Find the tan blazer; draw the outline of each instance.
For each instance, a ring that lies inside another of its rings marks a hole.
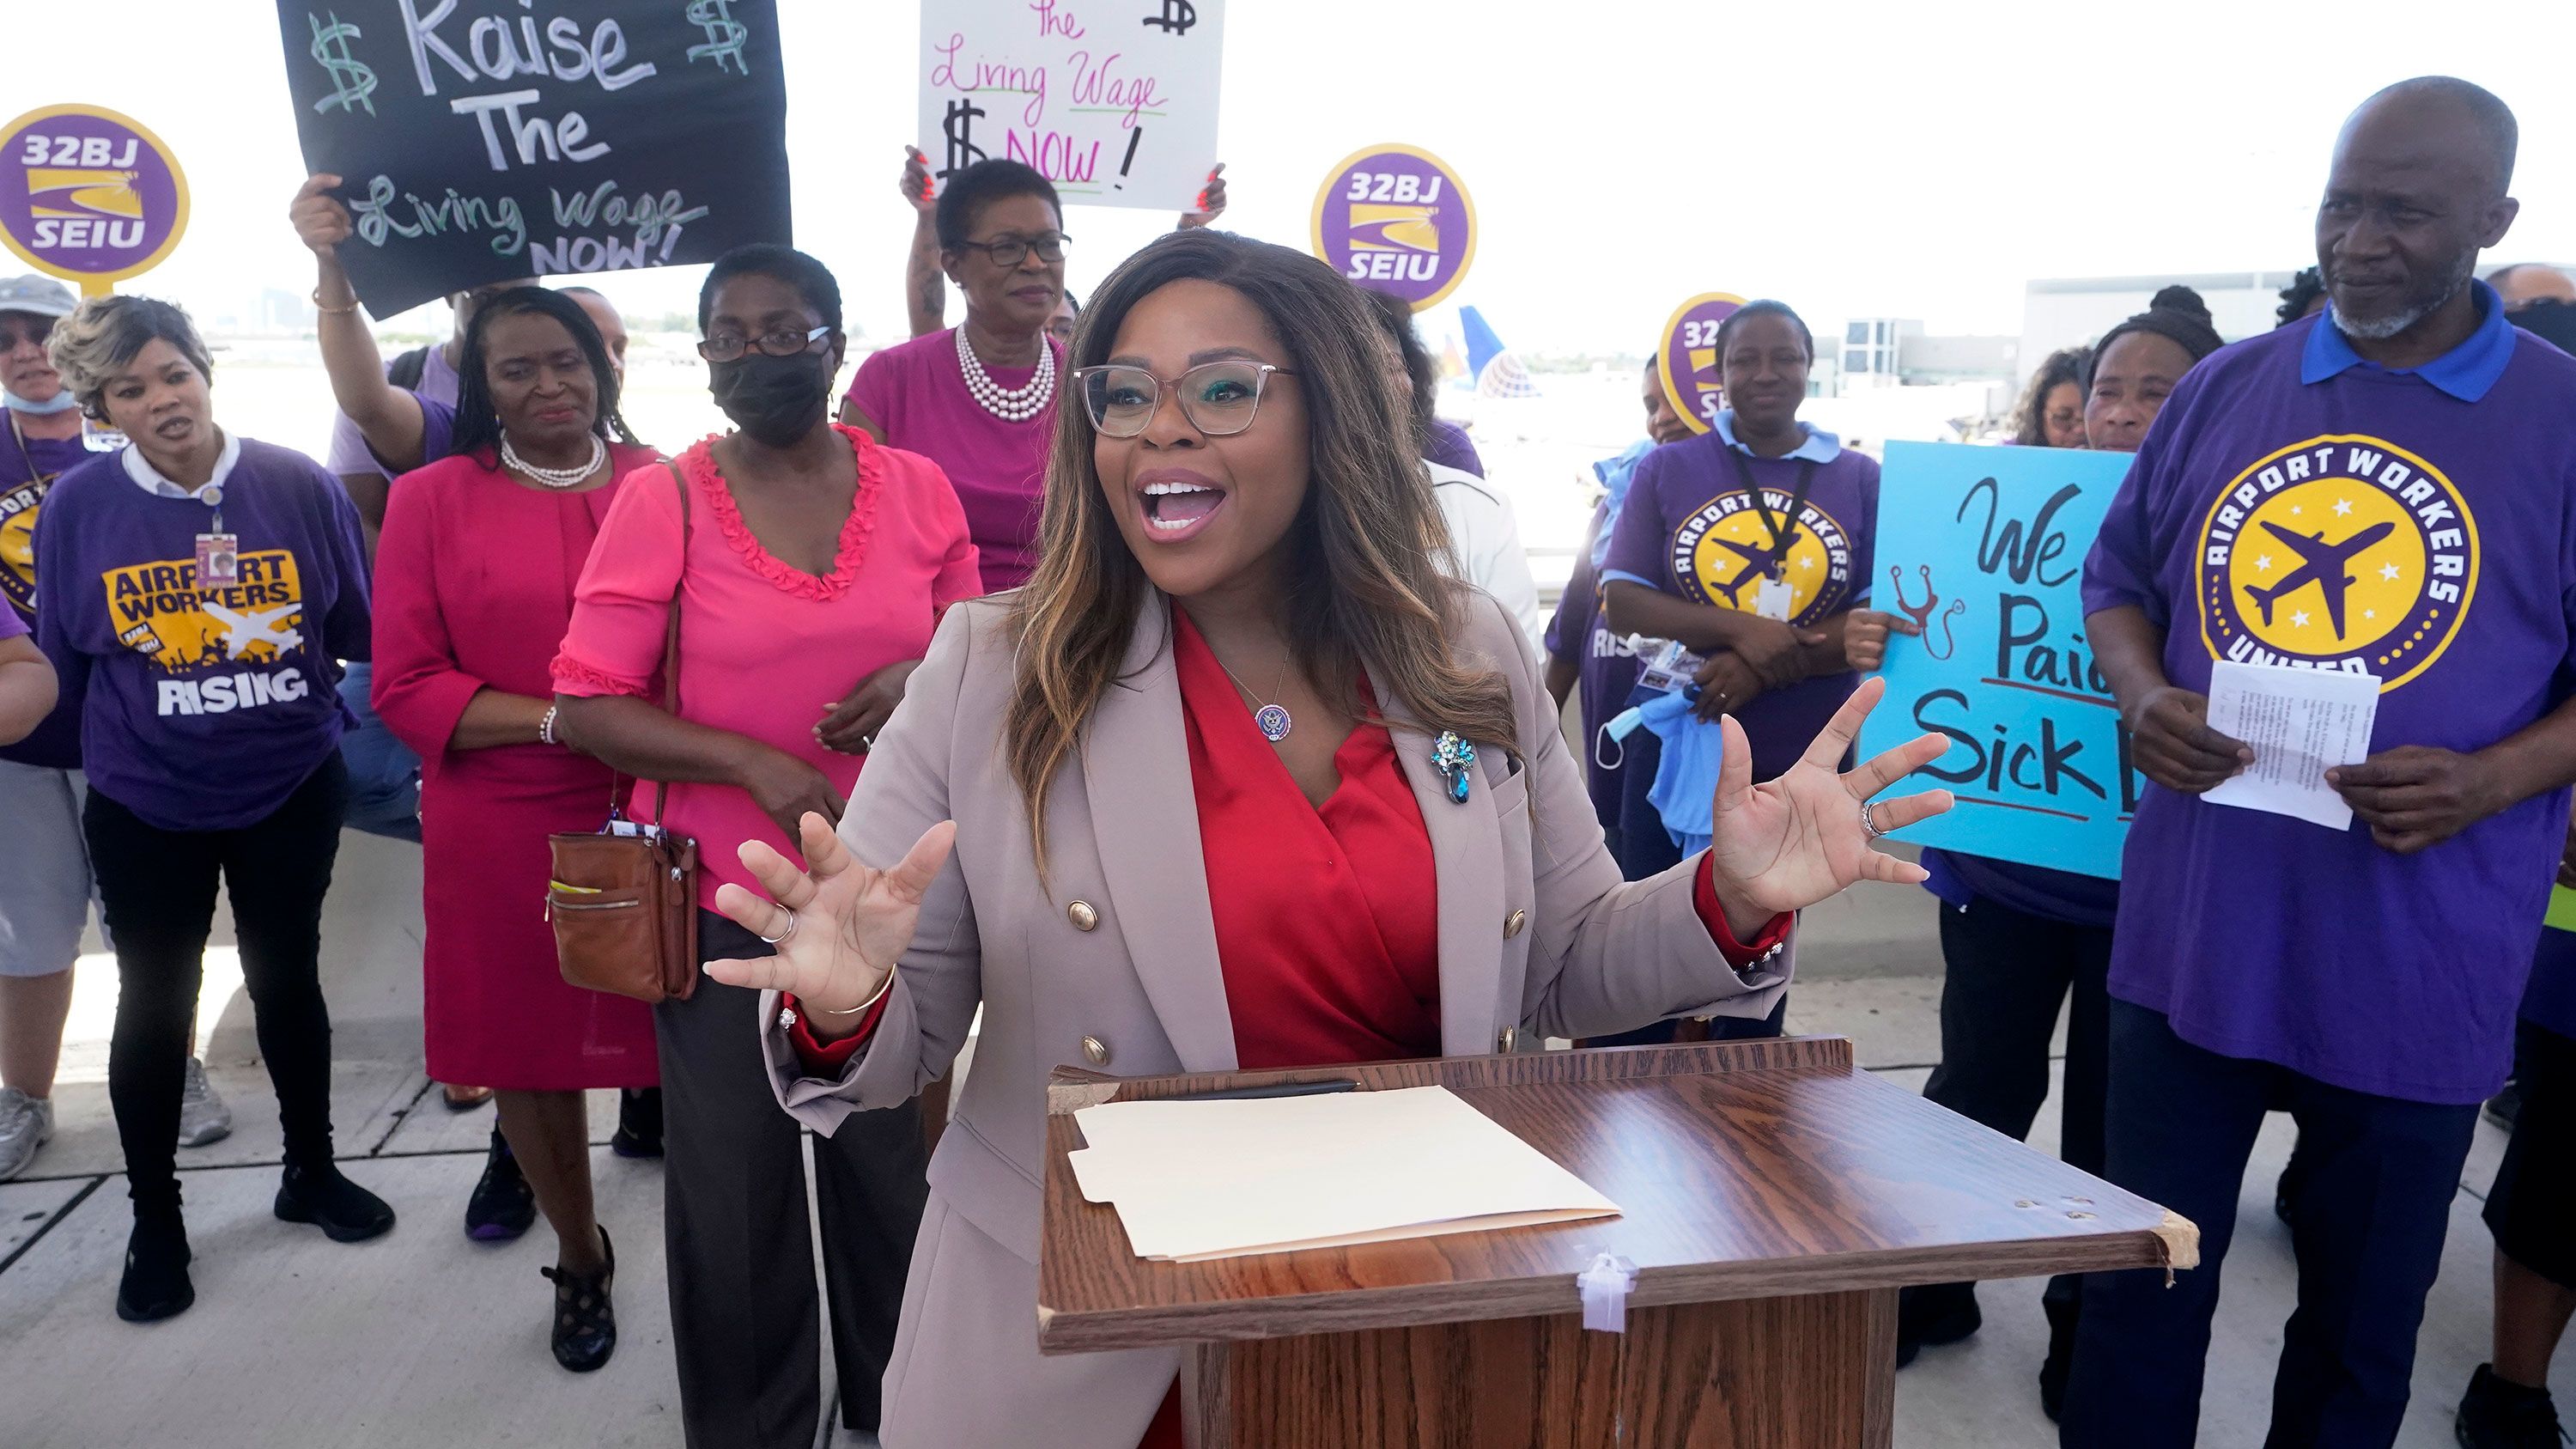
[[[1060,771],[1047,796],[1051,891],[1039,890],[1024,808],[999,741],[1012,684],[1013,650],[995,601],[952,608],[854,789],[840,835],[861,861],[890,865],[934,822],[957,821],[955,855],[928,896],[873,1040],[837,1082],[807,1078],[785,1037],[774,993],[760,1002],[766,1060],[783,1107],[826,1135],[852,1110],[896,1107],[949,1071],[980,1005],[984,1015],[973,1061],[929,1170],[930,1200],[911,1266],[900,1334],[885,1381],[883,1442],[891,1449],[1134,1448],[1179,1364],[1177,1351],[1039,1358],[1035,1342],[1045,1078],[1060,1063],[1138,1075],[1231,1070],[1238,1064],[1206,886],[1166,605],[1155,595],[1142,612],[1119,678],[1097,705],[1079,767]],[[1739,976],[1717,951],[1693,910],[1692,859],[1649,881],[1622,883],[1526,641],[1504,610],[1480,593],[1459,647],[1506,673],[1517,705],[1520,769],[1499,749],[1480,750],[1472,794],[1455,804],[1401,701],[1385,709],[1435,853],[1443,1055],[1479,1055],[1688,1015],[1766,1016],[1787,986],[1792,964],[1785,954]]]

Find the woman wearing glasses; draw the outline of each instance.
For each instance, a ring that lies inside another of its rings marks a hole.
[[[1063,351],[1047,332],[1064,292],[1065,237],[1057,193],[1041,173],[1021,163],[987,159],[954,174],[934,203],[942,267],[967,298],[964,323],[875,353],[861,365],[842,405],[841,419],[891,446],[920,453],[939,465],[954,486],[978,548],[986,593],[1019,587],[1035,568],[1040,499]]]
[[[1059,1062],[1143,1075],[1510,1050],[1541,1035],[1584,1035],[1715,1009],[1761,1014],[1786,986],[1785,914],[1859,879],[1915,880],[1919,870],[1871,850],[1868,838],[1946,807],[1940,793],[1862,805],[1944,743],[1920,740],[1843,777],[1833,772],[1876,691],[1842,709],[1799,767],[1757,791],[1732,723],[1713,848],[1648,881],[1621,883],[1521,631],[1491,598],[1434,570],[1446,534],[1368,304],[1326,264],[1284,248],[1209,231],[1155,241],[1105,281],[1077,336],[1079,406],[1058,433],[1038,572],[1018,594],[951,614],[835,834],[822,814],[801,820],[802,865],[760,842],[714,904],[732,920],[780,943],[773,957],[712,962],[713,979],[792,992],[753,1015],[788,1110],[827,1135],[946,1074],[980,1006],[981,1045],[938,1153],[886,1404],[885,1441],[915,1449],[1044,1442],[1061,1449],[1178,1445],[1174,1351],[1039,1357],[1035,1335],[1045,1080]]]
[[[845,347],[838,283],[818,261],[785,247],[755,244],[720,257],[702,287],[699,314],[713,397],[737,428],[623,482],[577,587],[571,623],[552,669],[562,737],[621,773],[670,785],[665,828],[697,842],[703,900],[721,883],[748,884],[738,851],[789,849],[799,817],[841,818],[844,800],[946,606],[978,592],[975,550],[956,496],[936,466],[827,419],[831,386]],[[710,980],[691,999],[655,1008],[666,1116],[666,1249],[684,1428],[691,1446],[810,1446],[820,1406],[818,1324],[799,1131],[776,1112],[750,1023],[754,995]],[[844,1421],[871,1429],[905,1277],[902,1249],[922,1211],[924,1151],[917,1112],[863,1113],[814,1156]],[[711,913],[701,919],[701,951],[717,959],[761,952],[759,939]],[[679,616],[678,712],[660,708],[664,629],[676,597]]]

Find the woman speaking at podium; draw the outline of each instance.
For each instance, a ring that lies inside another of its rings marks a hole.
[[[1449,542],[1365,302],[1325,264],[1278,246],[1199,231],[1155,241],[1110,276],[1082,318],[1048,474],[1039,567],[1016,597],[953,607],[855,790],[837,839],[819,815],[802,821],[809,874],[758,842],[741,853],[768,896],[728,884],[715,906],[774,946],[774,956],[709,964],[716,980],[776,990],[759,1015],[774,1083],[787,1111],[827,1135],[851,1112],[895,1106],[949,1071],[980,1005],[981,1043],[936,1156],[886,1391],[882,1436],[897,1449],[1018,1444],[1036,1424],[1064,1449],[1178,1445],[1174,1350],[1040,1358],[1035,1333],[1045,1079],[1064,1062],[1141,1075],[1491,1052],[1687,1015],[1763,1016],[1788,983],[1787,914],[1861,880],[1915,882],[1920,870],[1872,849],[1872,837],[1948,808],[1946,792],[1870,801],[1941,749],[1930,737],[1835,774],[1879,687],[1856,694],[1794,769],[1755,789],[1743,734],[1729,722],[1711,849],[1636,883],[1621,882],[1524,636],[1495,601],[1439,572]]]

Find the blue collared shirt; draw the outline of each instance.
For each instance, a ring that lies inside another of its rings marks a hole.
[[[2479,402],[2503,375],[2513,356],[2517,340],[2497,293],[2484,281],[2471,281],[2480,319],[2479,326],[2467,339],[2433,361],[2413,369],[2386,369],[2359,356],[2335,321],[2330,307],[2311,330],[2303,352],[2300,376],[2302,384],[2315,385],[2357,367],[2415,376],[2453,398],[2469,403]]]
[[[1821,465],[1832,462],[1842,451],[1838,436],[1803,421],[1799,424],[1806,437],[1799,446],[1782,456],[1786,458],[1812,461]],[[1722,409],[1716,418],[1713,430],[1727,447],[1746,456],[1757,456],[1734,436],[1733,409]]]

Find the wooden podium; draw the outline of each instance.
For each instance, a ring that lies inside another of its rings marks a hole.
[[[2109,1269],[2195,1266],[2198,1229],[2180,1217],[1855,1069],[1848,1039],[1805,1038],[1686,1046],[1640,1047],[1116,1081],[1068,1068],[1050,1086],[1039,1321],[1043,1353],[1183,1346],[1183,1409],[1199,1449],[1610,1449],[1884,1449],[1892,1434],[1896,1289],[1904,1285]],[[1085,1202],[1065,1156],[1083,1143],[1071,1113],[1084,1106],[1286,1081],[1355,1077],[1363,1090],[1443,1085],[1622,1205],[1617,1218],[1184,1264],[1138,1260],[1112,1207]],[[1638,1267],[1624,1334],[1583,1331],[1574,1277],[1606,1250]]]

